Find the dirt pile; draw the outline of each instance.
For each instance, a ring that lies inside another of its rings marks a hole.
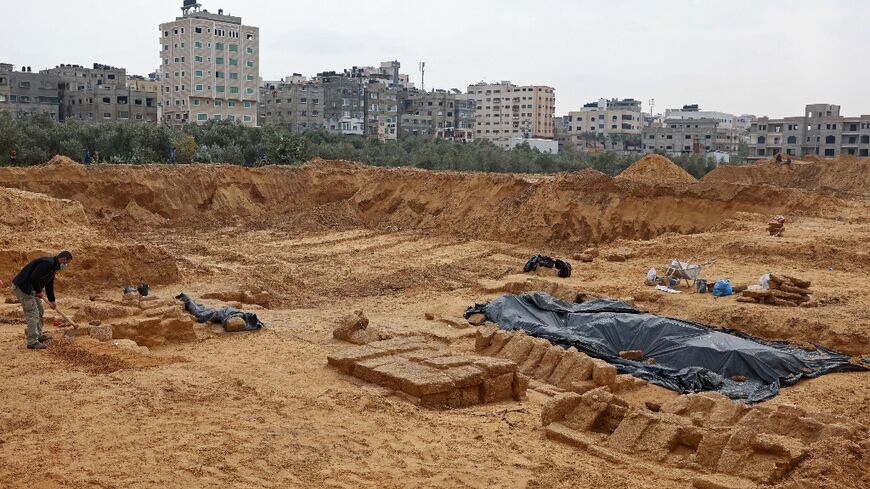
[[[84,208],[80,202],[55,198],[42,194],[19,190],[12,188],[0,188],[0,229],[13,229],[17,232],[39,229],[78,226],[86,226],[88,222]]]
[[[665,157],[657,154],[650,154],[642,158],[623,171],[615,178],[618,180],[632,180],[661,185],[683,185],[696,183],[697,179]]]
[[[740,212],[831,214],[843,206],[838,200],[789,189],[759,189],[732,184],[691,184],[692,178],[667,160],[651,156],[628,174],[654,174],[654,178],[682,182],[678,185],[650,186],[626,177],[617,180],[592,170],[548,176],[528,176],[374,168],[350,163],[316,161],[299,168],[272,167],[249,169],[225,165],[164,166],[160,165],[64,166],[64,179],[56,179],[55,164],[36,167],[0,169],[0,184],[82,202],[90,218],[132,229],[155,226],[212,227],[216,225],[279,226],[301,231],[365,227],[376,229],[432,231],[445,234],[536,244],[575,244],[605,242],[620,238],[647,239],[669,232],[694,233],[703,231]]]
[[[704,182],[717,183],[724,182],[745,185],[768,185],[856,196],[870,197],[870,159],[858,160],[852,157],[832,160],[815,159],[804,161],[794,161],[790,166],[770,160],[742,166],[720,166],[702,178]]]

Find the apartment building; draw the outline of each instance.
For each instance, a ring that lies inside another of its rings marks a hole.
[[[638,145],[644,122],[640,101],[632,99],[602,99],[598,101],[585,104],[580,110],[568,112],[567,121],[567,141],[576,147],[593,148],[618,149],[627,148],[631,143],[634,148]]]
[[[203,9],[195,0],[184,0],[181,17],[160,25],[161,89],[160,95],[164,122],[177,125],[212,120],[236,121],[249,126],[257,125],[259,85],[259,28],[242,24],[242,19],[219,10],[216,14]]]
[[[5,110],[18,117],[41,113],[46,113],[53,119],[57,120],[61,118],[61,99],[58,92],[59,88],[57,78],[49,74],[32,72],[31,67],[22,67],[21,70],[16,70],[14,65],[6,63],[0,63],[0,111]]]
[[[268,82],[260,89],[260,106],[258,116],[258,125],[277,124],[286,126],[295,131],[301,131],[326,127],[323,109],[324,103],[322,86],[319,80],[308,80],[300,75],[277,82]]]
[[[736,154],[740,138],[738,131],[733,127],[723,127],[719,118],[710,119],[665,119],[664,123],[654,123],[651,127],[644,129],[642,147],[643,151],[657,151],[676,155],[681,154]]]
[[[158,88],[152,85],[149,90],[129,87],[126,69],[95,63],[91,69],[80,65],[64,64],[40,72],[56,78],[58,82],[59,96],[62,100],[61,119],[88,122],[113,121],[124,121],[128,120],[158,122]]]
[[[814,155],[832,158],[842,155],[851,155],[861,157],[870,156],[870,115],[862,115],[858,117],[845,117],[840,114],[840,105],[824,104],[806,105],[804,115],[779,119],[759,118],[752,122],[750,129],[749,159],[759,159],[768,158],[780,153],[798,157]]]
[[[510,139],[516,137],[553,139],[554,135],[555,91],[552,87],[542,86],[517,86],[508,81],[490,84],[483,82],[468,86],[468,94],[475,100],[475,138],[489,140],[506,149],[510,147]]]
[[[430,92],[416,91],[410,92],[404,103],[400,126],[402,135],[406,135],[453,140],[468,142],[474,140],[475,100],[470,95],[455,89],[453,90],[435,90]]]

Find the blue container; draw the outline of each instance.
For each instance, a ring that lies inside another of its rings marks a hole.
[[[672,289],[675,289],[679,281],[675,278],[670,278],[668,282],[668,287]]]
[[[703,279],[698,279],[696,282],[696,289],[698,293],[702,293],[702,294],[707,292],[707,280]]]

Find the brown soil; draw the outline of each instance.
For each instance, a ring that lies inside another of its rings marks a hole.
[[[530,373],[529,399],[442,410],[423,409],[392,389],[329,369],[326,358],[352,345],[332,338],[337,318],[361,309],[382,337],[421,336],[429,343],[458,355],[474,353],[476,331],[461,315],[467,307],[505,293],[544,290],[570,300],[582,295],[628,298],[651,312],[719,325],[767,338],[809,346],[816,343],[858,356],[870,356],[870,303],[863,285],[870,281],[870,202],[846,182],[867,176],[846,165],[800,162],[793,165],[819,165],[817,180],[764,181],[753,167],[722,169],[697,183],[657,184],[657,178],[611,178],[593,170],[557,175],[502,175],[371,168],[347,162],[314,161],[298,168],[245,169],[219,165],[84,166],[58,159],[37,168],[0,168],[0,186],[24,191],[0,191],[5,206],[0,214],[0,276],[6,283],[30,257],[70,248],[77,258],[58,278],[59,307],[85,324],[99,316],[134,335],[150,313],[122,302],[121,288],[146,280],[160,304],[158,325],[171,326],[172,297],[183,291],[216,306],[233,303],[255,313],[269,327],[260,333],[201,334],[177,342],[163,326],[146,331],[156,336],[149,356],[78,338],[41,352],[24,349],[20,306],[0,303],[0,369],[4,370],[0,417],[0,477],[4,487],[577,487],[691,487],[700,471],[643,457],[623,462],[547,439],[541,421],[544,407],[554,394],[560,353],[535,343],[518,368]],[[648,268],[690,258],[717,259],[701,276],[749,285],[768,272],[808,279],[819,308],[780,308],[691,293],[664,295],[643,284]],[[870,372],[832,374],[790,386],[766,405],[798,404],[818,419],[822,412],[870,424]],[[813,444],[779,487],[866,487],[867,445],[835,436]],[[532,254],[572,257],[594,243],[602,256],[591,263],[576,262],[570,279],[522,274],[522,265]],[[633,406],[664,405],[676,395],[661,389],[606,381]],[[778,213],[788,217],[784,237],[768,236],[767,220]],[[572,389],[585,388],[594,378],[561,384]],[[60,336],[50,325],[57,315],[46,311],[47,333]]]
[[[845,156],[835,160],[814,159],[805,161],[794,160],[790,166],[770,160],[764,160],[754,164],[743,166],[721,166],[704,177],[704,182],[723,182],[747,185],[768,185],[801,189],[845,195],[866,196],[870,194],[870,159],[859,160],[853,157]]]
[[[697,179],[665,157],[657,154],[652,154],[644,157],[639,160],[626,169],[616,177],[617,179],[636,180],[656,184],[675,185],[696,183]]]

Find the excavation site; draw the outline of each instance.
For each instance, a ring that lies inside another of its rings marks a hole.
[[[0,488],[492,488],[870,488],[870,161],[852,157],[720,167],[698,180],[663,156],[648,155],[615,177],[593,170],[553,174],[503,174],[374,167],[346,161],[313,160],[299,166],[244,167],[215,164],[82,165],[59,155],[37,167],[0,167],[0,366],[4,372],[0,412]],[[45,350],[27,348],[25,315],[13,279],[35,257],[56,257],[64,249],[74,257],[53,282],[57,308],[44,307]]]

